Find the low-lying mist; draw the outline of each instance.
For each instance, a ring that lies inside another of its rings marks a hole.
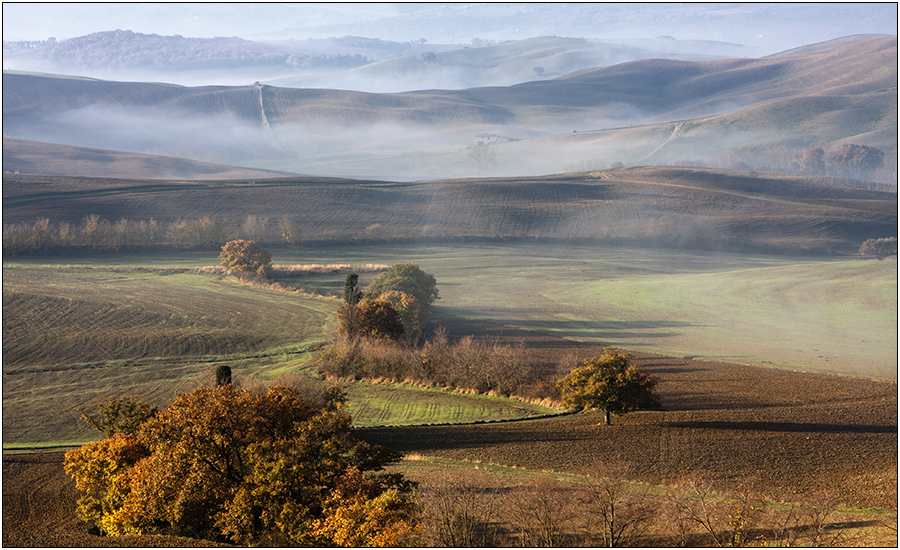
[[[327,119],[308,118],[300,122],[265,124],[225,114],[207,115],[154,107],[128,107],[97,103],[42,119],[41,123],[17,125],[11,119],[4,132],[20,139],[185,158],[206,162],[311,175],[399,181],[476,177],[519,177],[605,169],[618,166],[667,165],[753,170],[802,171],[804,149],[820,144],[812,134],[805,143],[772,127],[742,130],[682,122],[628,125],[643,118],[643,114],[631,107],[612,105],[602,110],[586,111],[577,130],[575,116],[530,121],[519,125],[499,125],[453,122],[444,124],[387,122],[339,124]],[[876,174],[876,179],[891,180],[889,172]]]

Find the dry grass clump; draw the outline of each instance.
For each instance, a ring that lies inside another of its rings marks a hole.
[[[288,276],[302,274],[320,274],[346,272],[366,273],[386,270],[390,267],[385,264],[377,264],[369,263],[364,265],[338,264],[273,264],[272,269],[275,276]]]

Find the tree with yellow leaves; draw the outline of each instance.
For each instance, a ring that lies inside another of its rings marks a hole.
[[[602,357],[588,359],[564,378],[557,382],[564,403],[569,406],[604,411],[606,424],[610,425],[610,414],[621,415],[633,410],[653,407],[659,405],[659,399],[654,390],[658,381],[632,362],[633,356],[620,352],[614,348],[606,347]]]
[[[383,447],[373,446],[350,436],[351,421],[338,398],[318,409],[301,400],[294,389],[275,385],[263,396],[229,385],[203,387],[179,396],[167,407],[140,425],[135,435],[120,434],[66,453],[66,470],[84,494],[78,505],[79,515],[110,535],[139,534],[171,534],[248,544],[267,543],[281,545],[329,545],[343,538],[326,526],[338,524],[347,504],[335,505],[334,495],[350,478],[366,489],[353,502],[366,511],[365,528],[382,534],[372,537],[373,544],[390,543],[413,528],[412,484],[398,475],[379,472],[386,465],[399,460],[399,455]]]
[[[255,274],[267,278],[272,278],[272,259],[270,251],[259,246],[255,241],[239,239],[227,242],[223,247],[219,257],[221,265],[231,272],[242,274]]]

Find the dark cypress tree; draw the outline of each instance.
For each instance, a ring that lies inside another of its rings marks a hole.
[[[224,386],[232,384],[232,375],[231,368],[226,365],[219,365],[216,370],[216,386]]]

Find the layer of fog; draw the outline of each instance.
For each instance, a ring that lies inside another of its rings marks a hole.
[[[399,181],[454,178],[527,176],[604,169],[614,165],[675,164],[748,169],[787,169],[801,159],[803,148],[813,143],[788,148],[768,147],[766,152],[753,153],[760,143],[777,144],[777,139],[797,140],[774,129],[770,132],[703,131],[684,136],[677,123],[629,126],[629,122],[645,119],[645,114],[619,104],[580,113],[582,127],[573,129],[574,119],[547,125],[494,126],[481,124],[427,125],[388,123],[338,125],[323,119],[263,127],[260,123],[226,116],[207,116],[142,107],[128,107],[95,104],[67,112],[39,122],[20,125],[5,124],[4,134],[16,138],[97,148],[178,157],[221,164],[312,175]]]

